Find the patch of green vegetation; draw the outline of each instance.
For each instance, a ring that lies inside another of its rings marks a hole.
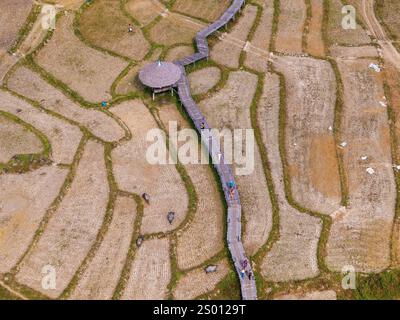
[[[7,289],[0,285],[0,300],[20,300],[20,298],[9,291]]]
[[[391,143],[391,154],[393,163],[399,163],[399,143],[396,131],[396,115],[394,111],[393,106],[391,91],[390,87],[386,81],[384,81],[384,92],[386,97],[388,97],[387,110],[387,114],[389,122],[390,137]],[[398,191],[396,195],[395,211],[395,215],[392,230],[391,253],[391,261],[392,265],[400,265],[400,256],[394,244],[396,240],[397,235],[395,233],[397,229],[396,228],[399,223],[400,215],[400,196]],[[400,172],[393,168],[393,172],[397,191],[400,190]]]
[[[237,275],[235,271],[230,270],[228,274],[224,279],[220,281],[212,292],[205,294],[195,298],[195,300],[241,300],[240,289],[240,283]]]
[[[358,275],[357,280],[357,284],[356,289],[354,293],[354,298],[362,300],[396,300],[400,299],[400,270],[389,270],[378,274],[373,274],[366,276]]]
[[[306,17],[303,28],[302,41],[302,49],[305,53],[307,51],[308,43],[308,35],[310,30],[309,29],[312,16],[312,7],[311,0],[305,0],[306,8]]]
[[[23,296],[30,300],[47,300],[50,298],[45,295],[29,287],[19,283],[15,280],[14,274],[10,273],[6,273],[8,274],[4,274],[3,279],[4,283]]]
[[[272,24],[271,37],[269,52],[275,52],[276,38],[278,30],[279,19],[280,13],[280,0],[274,0],[273,3],[274,8]]]

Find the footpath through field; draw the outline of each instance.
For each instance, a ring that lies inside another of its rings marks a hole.
[[[200,135],[203,142],[206,146],[216,169],[222,184],[225,198],[228,208],[227,229],[227,243],[237,272],[239,276],[241,287],[241,295],[244,300],[257,300],[257,294],[253,271],[250,263],[245,253],[241,237],[241,207],[239,195],[237,191],[236,184],[230,166],[226,163],[218,142],[218,139],[203,133],[210,132],[210,128],[204,117],[190,94],[190,88],[188,79],[186,75],[184,67],[198,61],[209,57],[209,48],[206,38],[224,26],[235,17],[236,13],[244,6],[246,0],[233,0],[231,5],[219,19],[197,33],[196,37],[196,41],[198,52],[174,62],[181,68],[182,76],[178,83],[178,94],[182,103]]]
[[[395,66],[400,70],[400,53],[396,49],[382,27],[375,15],[374,8],[374,0],[366,0],[362,2],[362,14],[364,18],[369,29],[374,36],[377,40],[383,51],[384,58],[391,62]]]

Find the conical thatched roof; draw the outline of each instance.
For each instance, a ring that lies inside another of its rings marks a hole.
[[[163,88],[172,86],[176,84],[181,77],[181,71],[179,67],[172,62],[158,61],[159,62],[152,63],[144,67],[139,73],[139,78],[142,83],[146,86],[152,88]]]

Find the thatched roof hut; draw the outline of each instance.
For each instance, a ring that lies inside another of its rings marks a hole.
[[[142,83],[146,86],[155,90],[160,89],[166,89],[175,86],[181,77],[182,74],[180,68],[172,62],[158,61],[145,66],[139,73],[139,78]]]

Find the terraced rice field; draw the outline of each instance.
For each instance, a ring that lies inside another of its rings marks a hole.
[[[200,51],[192,42],[198,31],[219,18],[233,1],[226,0],[184,0],[168,1],[146,0],[56,0],[47,2],[59,5],[55,31],[48,32],[41,27],[41,4],[28,0],[3,0],[5,10],[1,11],[0,47],[0,299],[237,299],[241,294],[239,281],[226,240],[228,217],[221,184],[214,168],[208,164],[179,163],[151,164],[146,157],[150,145],[149,132],[158,132],[160,145],[173,149],[196,146],[198,136],[172,144],[171,122],[176,122],[178,134],[194,127],[175,93],[165,92],[152,99],[151,91],[140,83],[138,75],[143,66],[158,60],[176,61]],[[398,5],[396,1],[347,1],[357,8],[356,30],[344,30],[342,26],[344,0],[252,0],[224,27],[208,38],[211,57],[186,66],[190,92],[209,126],[218,129],[250,129],[254,138],[253,162],[248,171],[239,162],[232,165],[242,210],[241,239],[257,280],[258,299],[311,300],[400,298],[400,290],[387,285],[386,279],[397,279],[400,262],[400,218],[397,202],[400,174],[399,133],[400,71],[398,57]],[[343,267],[353,267],[357,275],[357,290],[345,290],[341,284]],[[49,269],[55,271],[55,286],[45,286]],[[205,272],[206,267],[216,267],[215,272]],[[242,157],[249,151],[242,145]]]

